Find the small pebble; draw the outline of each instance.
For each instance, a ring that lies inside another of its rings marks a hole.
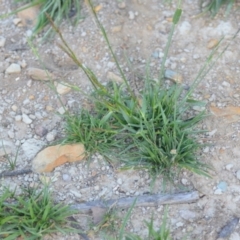
[[[0,36],[0,47],[4,47],[5,46],[6,38]]]
[[[169,69],[166,69],[165,73],[164,74],[165,78],[172,80],[177,83],[182,83],[183,78],[182,75],[176,72]]]
[[[17,121],[18,122],[22,120],[22,116],[21,115],[17,115],[16,117],[15,115],[15,121]]]
[[[53,132],[49,132],[46,137],[47,141],[52,142],[50,141],[54,141],[57,135],[57,132],[55,131],[51,131]]]
[[[134,12],[130,11],[128,13],[129,15],[129,19],[132,20],[136,17],[135,16]]]
[[[233,169],[233,164],[228,164],[225,166],[226,170],[231,171],[232,167]]]
[[[10,74],[19,73],[21,72],[21,68],[19,64],[13,63],[6,69],[6,73]]]
[[[117,181],[118,184],[121,185],[123,183],[121,178],[118,178]]]
[[[66,181],[71,181],[71,176],[67,174],[63,174],[62,177],[63,180]]]
[[[35,131],[36,135],[40,136],[41,137],[45,136],[48,132],[48,131],[45,127],[41,125],[37,125],[35,128]]]
[[[187,185],[188,184],[188,180],[186,179],[182,179],[181,181],[183,185]]]
[[[22,121],[27,124],[31,124],[32,122],[32,120],[27,116],[29,115],[23,114],[22,115]]]
[[[240,171],[239,169],[236,173],[236,176],[239,181],[240,179]]]
[[[210,39],[207,45],[207,48],[210,49],[214,48],[216,46],[218,46],[216,45],[220,42],[219,41],[215,39],[211,39],[211,41]]]
[[[220,189],[216,189],[214,192],[215,195],[221,195],[222,194],[222,190]]]
[[[223,181],[219,182],[219,184],[217,185],[217,189],[219,189],[223,192],[225,192],[227,189],[227,183]]]

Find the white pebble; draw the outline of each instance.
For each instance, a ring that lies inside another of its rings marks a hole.
[[[27,124],[31,124],[32,122],[32,121],[26,114],[22,114],[22,121]]]
[[[15,121],[17,121],[18,122],[22,120],[22,116],[21,115],[17,115],[16,117],[15,115]]]
[[[239,181],[240,179],[240,171],[239,169],[236,173],[236,176]]]
[[[123,183],[121,178],[118,178],[117,181],[118,184],[121,185]]]
[[[2,37],[0,37],[0,47],[4,47],[5,46],[6,38]]]
[[[232,167],[233,169],[233,164],[229,163],[231,164],[228,164],[225,166],[226,170],[231,171]]]
[[[220,189],[216,189],[214,192],[215,195],[221,195],[222,194],[222,190]]]
[[[136,17],[135,16],[134,12],[130,11],[128,13],[129,15],[129,19],[132,20]]]

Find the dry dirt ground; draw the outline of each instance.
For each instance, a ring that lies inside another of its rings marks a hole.
[[[240,27],[240,15],[235,8],[227,19],[221,13],[213,19],[208,16],[192,17],[200,12],[196,1],[187,0],[182,3],[183,15],[175,33],[166,67],[183,75],[183,84],[189,86],[211,51],[208,47],[208,41],[226,36],[223,44],[230,43],[229,47],[213,68],[196,89],[193,97],[207,101],[206,110],[210,115],[199,127],[208,131],[200,140],[211,144],[200,151],[199,159],[212,166],[211,179],[189,173],[184,171],[179,180],[168,192],[191,191],[198,190],[201,198],[194,203],[173,205],[168,206],[168,220],[173,239],[215,240],[223,227],[230,221],[240,216],[240,150],[239,146],[240,118],[240,105],[239,65],[240,41],[239,36],[230,40]],[[19,146],[17,169],[21,169],[31,165],[31,161],[39,150],[62,136],[63,119],[59,115],[61,107],[56,95],[50,88],[48,82],[32,80],[27,74],[28,67],[43,67],[27,42],[27,37],[32,32],[29,28],[17,26],[14,22],[16,15],[0,20],[0,136],[8,151],[14,155]],[[106,29],[112,45],[126,74],[135,85],[141,84],[141,75],[145,72],[146,61],[150,62],[151,70],[154,77],[159,69],[171,24],[170,20],[176,8],[176,4],[165,4],[159,0],[128,0],[123,8],[118,7],[118,1],[98,0],[94,4],[103,6],[97,15]],[[96,155],[89,166],[84,162],[69,164],[56,168],[53,172],[47,175],[52,181],[51,186],[56,201],[63,201],[68,204],[99,199],[112,199],[121,197],[142,195],[150,192],[151,179],[146,171],[117,171]],[[82,14],[84,18],[75,28],[65,22],[60,26],[63,35],[78,57],[97,74],[104,84],[108,81],[107,74],[111,72],[118,74],[115,64],[98,29],[85,5],[83,5]],[[34,43],[46,68],[57,76],[57,81],[62,81],[79,86],[86,94],[90,93],[91,86],[84,75],[58,47],[59,37],[55,36],[53,40],[42,43],[40,35]],[[154,207],[143,207],[134,209],[128,228],[129,232],[138,233],[146,240],[147,231],[143,220],[150,220],[153,213],[155,228],[161,224],[163,213],[163,205]],[[1,179],[1,187],[7,185],[13,188],[22,185],[33,185],[40,182],[38,174],[31,174]],[[71,111],[84,106],[84,96],[72,90],[68,93],[60,95],[65,106]],[[0,15],[13,9],[12,1],[0,0]],[[231,229],[226,239],[240,239],[240,226],[237,222],[236,227]],[[12,62],[22,66],[19,73],[8,73],[7,69]],[[163,193],[163,188],[161,178],[156,180],[153,193]],[[58,235],[51,239],[80,239],[79,235],[65,236]],[[0,163],[1,170],[5,170],[9,165],[3,156]],[[90,218],[78,216],[83,227]],[[104,238],[91,235],[92,240]]]

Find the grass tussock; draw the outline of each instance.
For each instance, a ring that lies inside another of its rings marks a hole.
[[[26,188],[22,189],[22,193],[20,195],[16,195],[14,191],[12,191],[7,188],[5,189],[0,197],[0,238],[7,240],[14,240],[20,237],[27,240],[41,239],[45,235],[59,232],[64,233],[74,232],[75,230],[67,225],[68,222],[67,217],[68,217],[75,213],[70,207],[59,204],[55,204],[52,200],[48,187],[45,186],[42,190],[38,190],[30,188]]]
[[[167,86],[164,82],[164,63],[166,59],[175,27],[179,20],[182,12],[180,8],[177,9],[173,18],[173,24],[169,36],[168,43],[165,50],[165,54],[159,74],[158,80],[154,81],[149,73],[145,75],[143,90],[138,95],[134,94],[118,62],[109,42],[107,35],[104,28],[99,21],[93,7],[91,1],[89,1],[89,6],[98,26],[101,31],[112,54],[124,82],[120,85],[114,82],[110,82],[107,86],[102,85],[93,72],[93,71],[80,62],[66,42],[58,28],[51,24],[62,40],[61,48],[85,73],[95,89],[91,97],[93,108],[89,111],[83,110],[77,115],[68,115],[65,131],[66,135],[64,142],[83,142],[89,154],[97,152],[105,156],[109,153],[115,152],[122,160],[125,164],[125,168],[147,168],[155,176],[159,174],[169,177],[173,176],[176,169],[180,170],[184,168],[196,173],[207,175],[207,166],[197,160],[197,153],[202,146],[197,139],[199,132],[195,127],[205,116],[204,112],[197,113],[188,115],[192,112],[192,106],[202,104],[191,99],[192,87],[188,92],[184,92],[183,87],[178,84],[174,84]],[[202,76],[200,73],[194,82],[195,86]]]
[[[34,36],[39,33],[44,29],[46,30],[45,35],[45,37],[49,35],[52,32],[49,23],[48,16],[47,18],[46,13],[53,21],[56,26],[59,26],[63,19],[67,19],[69,22],[74,23],[78,22],[81,18],[81,12],[80,14],[82,1],[76,0],[21,0],[15,0],[16,3],[23,3],[27,4],[27,5],[14,11],[13,13],[15,13],[27,8],[34,6],[39,6],[40,8],[39,14],[37,17],[37,22],[35,26],[34,25],[33,36]]]

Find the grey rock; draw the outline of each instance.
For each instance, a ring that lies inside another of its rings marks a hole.
[[[4,47],[5,46],[6,38],[5,38],[1,36],[0,37],[0,47]]]
[[[22,149],[24,153],[25,156],[29,159],[31,159],[44,147],[45,143],[43,141],[34,139],[29,139],[25,141],[22,145]]]
[[[49,132],[46,137],[47,141],[51,142],[51,141],[55,140],[56,136],[57,136],[57,132],[55,131],[51,131],[53,132]]]
[[[22,116],[21,115],[17,115],[16,117],[15,115],[15,121],[19,121],[18,122],[22,120]]]
[[[45,136],[48,132],[48,131],[45,127],[41,125],[37,125],[35,128],[35,131],[36,135],[40,136],[41,137]]]
[[[9,138],[13,139],[14,137],[15,136],[13,131],[11,130],[9,130],[8,133]]]
[[[232,167],[233,169],[233,164],[229,163],[231,164],[228,164],[225,166],[226,170],[231,171]]]
[[[29,115],[23,114],[22,115],[22,121],[27,124],[31,124],[32,122],[32,120],[27,116]]]
[[[226,238],[230,236],[231,234],[235,229],[239,222],[239,218],[236,217],[234,218],[227,223],[221,230],[218,235],[218,238]]]
[[[67,174],[63,174],[62,177],[63,180],[66,181],[71,181],[71,176]]]
[[[129,19],[132,20],[136,17],[135,16],[134,12],[130,11],[128,13],[129,15]]]
[[[21,72],[21,68],[19,64],[13,63],[6,69],[6,73],[11,74],[16,73],[20,73]]]
[[[221,189],[222,193],[223,192],[227,190],[227,186],[228,186],[226,182],[222,181],[220,182],[219,183],[217,186],[218,189]]]
[[[236,173],[236,176],[239,181],[240,179],[240,171],[239,169]]]

